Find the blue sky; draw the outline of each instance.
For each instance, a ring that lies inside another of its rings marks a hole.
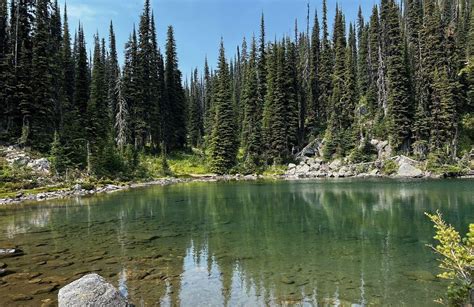
[[[265,14],[267,38],[272,40],[276,35],[279,39],[283,34],[293,33],[294,22],[297,17],[300,29],[306,28],[306,10],[307,0],[152,0],[152,9],[154,10],[160,44],[160,48],[164,48],[166,29],[169,24],[174,26],[176,36],[180,66],[184,76],[189,75],[192,67],[202,68],[205,56],[207,55],[211,66],[215,68],[220,37],[224,37],[227,55],[234,55],[236,46],[240,44],[245,35],[248,39],[254,32],[258,37],[260,17],[261,13]],[[108,35],[108,23],[113,20],[116,32],[118,48],[122,59],[124,45],[134,24],[138,24],[139,16],[142,11],[143,5],[143,0],[67,0],[68,10],[72,30],[74,30],[80,19],[84,25],[90,49],[93,35],[98,29],[101,36]],[[365,15],[369,16],[372,6],[379,0],[338,0],[339,5],[345,12],[347,21],[356,20],[358,6],[361,5]],[[322,0],[309,0],[312,18],[315,9],[321,12]],[[336,5],[336,0],[328,0],[329,20],[332,21]]]

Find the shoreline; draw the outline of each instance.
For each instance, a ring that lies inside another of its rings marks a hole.
[[[144,182],[125,183],[120,185],[113,185],[111,184],[89,190],[84,189],[78,184],[72,188],[62,190],[32,194],[24,194],[18,190],[18,195],[14,197],[0,199],[0,207],[19,205],[29,202],[40,202],[65,199],[77,197],[84,197],[104,194],[108,194],[142,188],[157,186],[165,186],[188,183],[199,182],[209,183],[214,182],[245,181],[270,180],[289,181],[315,181],[347,179],[367,180],[380,179],[407,180],[434,180],[463,179],[474,179],[474,175],[469,175],[445,178],[437,176],[411,177],[401,177],[381,175],[354,176],[350,177],[297,177],[285,175],[270,176],[254,175],[224,175],[220,176],[216,175],[205,175],[188,178],[179,178],[175,177],[165,178]]]

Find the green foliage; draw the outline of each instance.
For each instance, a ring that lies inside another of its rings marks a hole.
[[[352,150],[349,156],[350,161],[353,163],[357,163],[370,162],[376,160],[378,154],[376,148],[370,144],[370,143],[367,139],[365,141],[362,145],[357,147]]]
[[[464,174],[466,171],[466,167],[452,160],[452,158],[445,153],[440,151],[436,151],[438,152],[433,152],[429,154],[426,163],[426,170],[431,172],[435,174],[442,175],[446,177],[453,177]]]
[[[387,160],[385,161],[384,161],[382,169],[383,174],[390,176],[391,175],[395,174],[398,170],[398,165],[395,161],[391,160]]]
[[[439,278],[451,280],[447,293],[448,299],[449,306],[460,306],[469,303],[470,294],[473,289],[472,273],[474,268],[474,224],[470,224],[469,231],[466,238],[462,239],[459,233],[450,225],[445,222],[440,212],[434,214],[426,214],[434,224],[436,234],[434,237],[439,243],[436,247],[430,246],[441,258],[439,259],[440,263],[439,267],[443,270],[438,276]]]
[[[67,157],[66,157],[61,143],[59,139],[59,136],[57,132],[55,132],[53,140],[53,142],[51,145],[50,155],[49,160],[51,164],[51,166],[53,170],[56,174],[61,175],[66,171],[68,163]]]

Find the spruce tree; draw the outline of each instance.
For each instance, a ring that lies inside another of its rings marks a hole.
[[[181,80],[182,76],[178,66],[178,62],[176,50],[176,45],[173,28],[170,26],[167,33],[166,53],[165,74],[165,97],[163,106],[161,109],[163,113],[163,135],[167,152],[170,150],[183,149],[186,143],[186,104]]]
[[[117,113],[116,108],[118,104],[117,89],[117,83],[120,77],[120,69],[119,65],[116,45],[116,41],[114,29],[112,21],[111,21],[109,29],[109,55],[107,63],[107,87],[108,91],[107,96],[107,100],[110,122],[110,127],[115,127],[115,114]]]
[[[7,80],[8,68],[7,55],[9,51],[8,26],[8,7],[7,0],[1,0],[0,3],[0,140],[4,140],[6,138],[7,120],[6,114],[7,108]]]
[[[404,55],[404,45],[399,18],[399,10],[398,6],[394,1],[390,0],[387,6],[386,29],[385,27],[387,39],[386,44],[388,83],[388,96],[389,112],[387,120],[389,124],[390,137],[389,137],[392,147],[407,153],[410,151],[411,123],[410,105],[412,104],[409,91],[409,77],[408,64]]]
[[[31,145],[35,148],[45,152],[49,151],[49,144],[52,143],[54,131],[54,113],[55,107],[53,99],[53,88],[51,70],[51,55],[50,44],[53,44],[50,34],[50,18],[47,0],[37,0],[35,8],[35,34],[33,38],[32,77],[33,82],[32,91],[33,104],[26,108],[24,120],[29,131],[28,137],[23,140],[27,145]]]
[[[326,0],[323,0],[323,8],[322,31],[321,57],[320,80],[319,84],[320,84],[319,106],[320,110],[319,132],[323,134],[330,116],[330,102],[332,94],[333,86],[331,81],[333,70],[334,60],[332,47],[329,39],[329,35],[327,13],[327,7]]]
[[[244,109],[244,124],[243,134],[244,162],[245,166],[248,171],[255,171],[261,164],[262,146],[261,142],[262,138],[262,109],[258,99],[258,82],[257,59],[257,50],[255,38],[252,39],[250,54],[245,71],[244,84],[242,98]]]
[[[197,67],[193,72],[191,77],[191,81],[189,99],[189,120],[188,129],[190,145],[194,147],[198,147],[201,143],[203,135],[203,126],[201,98],[202,94],[201,91],[201,87]]]
[[[136,32],[134,28],[125,47],[125,61],[122,78],[122,95],[127,104],[129,115],[129,121],[127,125],[130,132],[128,143],[136,149],[138,145],[134,143],[135,139],[134,133],[135,129],[134,130],[136,119],[136,105],[139,98],[139,92],[138,73],[137,42]]]
[[[230,84],[229,67],[226,60],[223,41],[221,41],[219,56],[215,101],[214,100],[216,110],[212,134],[211,155],[211,167],[212,171],[218,174],[227,174],[236,165],[236,157],[238,146],[236,131],[235,112],[233,106],[230,88]]]
[[[320,84],[321,80],[320,76],[321,56],[321,48],[320,35],[319,22],[317,12],[314,18],[314,23],[312,31],[311,42],[311,62],[310,79],[311,95],[310,104],[308,107],[306,121],[311,134],[315,133],[317,132],[318,122],[322,120],[322,116],[323,111],[319,105],[320,89]]]
[[[358,77],[359,81],[358,85],[361,96],[365,96],[368,90],[370,82],[369,52],[368,40],[369,38],[368,27],[365,23],[361,7],[359,7],[357,27],[358,53]]]

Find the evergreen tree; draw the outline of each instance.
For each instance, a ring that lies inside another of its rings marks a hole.
[[[332,82],[333,88],[330,108],[329,108],[331,116],[329,120],[328,127],[326,132],[325,157],[328,159],[335,155],[341,156],[343,154],[342,141],[342,136],[345,126],[344,121],[348,119],[344,117],[344,108],[346,107],[344,99],[346,62],[346,42],[344,17],[339,9],[337,9],[335,18],[333,35],[334,53],[335,51],[334,71],[332,77]]]
[[[436,69],[433,76],[433,98],[431,115],[433,119],[432,132],[430,147],[431,152],[435,152],[439,151],[443,153],[445,157],[452,156],[455,147],[455,143],[456,119],[457,116],[455,98],[453,94],[453,90],[452,83],[450,82],[446,68],[439,71]]]
[[[390,0],[387,8],[386,31],[387,40],[386,45],[388,80],[389,85],[388,90],[389,118],[387,120],[389,123],[390,139],[392,147],[399,149],[407,153],[410,149],[411,127],[411,121],[410,106],[412,103],[410,99],[409,86],[409,77],[408,64],[404,55],[404,45],[399,18],[399,10],[398,6],[394,1]]]
[[[163,136],[167,150],[182,149],[186,143],[186,106],[183,87],[181,81],[182,76],[180,71],[178,68],[178,61],[176,51],[176,41],[175,43],[173,28],[170,26],[167,33],[166,54],[165,75],[165,92],[166,94],[163,105],[161,109],[163,113]]]
[[[191,82],[189,102],[189,126],[188,128],[190,143],[193,147],[198,147],[201,143],[204,128],[203,127],[202,111],[201,98],[202,94],[201,91],[201,87],[198,75],[198,71],[196,67],[191,78]]]
[[[359,81],[358,85],[360,93],[362,96],[366,95],[369,87],[370,81],[369,52],[369,48],[368,43],[369,35],[368,28],[365,23],[361,7],[359,7],[357,27],[358,27],[358,32],[357,36],[358,44],[358,77]]]
[[[244,151],[245,166],[248,171],[253,171],[261,165],[262,145],[261,143],[262,139],[262,109],[258,97],[258,82],[257,59],[257,50],[255,38],[253,38],[252,41],[250,54],[245,71],[243,94],[242,98],[244,109],[244,119],[243,136],[242,140]]]
[[[319,96],[319,106],[320,110],[319,132],[323,133],[326,127],[328,119],[330,115],[330,102],[332,94],[332,90],[333,85],[331,81],[333,70],[334,61],[333,56],[333,52],[329,37],[327,13],[327,7],[326,0],[323,0],[323,9],[322,32],[321,57],[320,77],[319,88],[320,95]]]
[[[54,113],[55,107],[53,99],[52,78],[50,67],[51,67],[51,59],[50,44],[53,43],[50,37],[50,18],[47,0],[37,0],[35,8],[35,34],[33,38],[32,77],[33,82],[32,87],[32,96],[34,100],[32,105],[25,106],[24,110],[24,121],[30,133],[22,140],[37,149],[44,151],[48,151],[53,138],[54,130]]]
[[[115,128],[115,114],[117,113],[116,108],[118,105],[118,100],[117,93],[118,95],[117,87],[117,83],[120,78],[120,69],[118,59],[115,34],[112,21],[109,29],[109,55],[107,63],[107,89],[108,87],[107,99],[110,121],[110,126]]]
[[[139,99],[139,88],[138,67],[137,48],[138,50],[136,32],[134,28],[125,47],[125,61],[122,78],[122,95],[127,104],[127,108],[129,113],[129,122],[126,124],[130,132],[130,138],[127,140],[128,144],[133,145],[136,150],[136,147],[134,134],[136,123],[136,106]]]
[[[315,132],[318,126],[318,122],[321,121],[323,111],[319,105],[320,89],[320,84],[321,80],[320,76],[321,56],[320,52],[321,50],[320,34],[319,23],[318,17],[316,12],[314,22],[311,39],[311,69],[310,73],[311,95],[310,104],[307,111],[307,119],[306,121],[310,131]]]
[[[0,3],[0,140],[3,140],[6,136],[5,137],[7,119],[6,114],[7,108],[7,89],[6,91],[7,83],[7,77],[9,66],[8,68],[7,55],[9,53],[9,49],[8,26],[8,7],[7,0],[1,0]]]
[[[216,111],[212,133],[211,156],[211,167],[214,172],[218,174],[224,174],[229,172],[236,164],[236,157],[238,146],[236,131],[235,114],[232,101],[230,89],[230,83],[229,68],[226,60],[223,42],[221,40],[216,86],[215,107]]]

